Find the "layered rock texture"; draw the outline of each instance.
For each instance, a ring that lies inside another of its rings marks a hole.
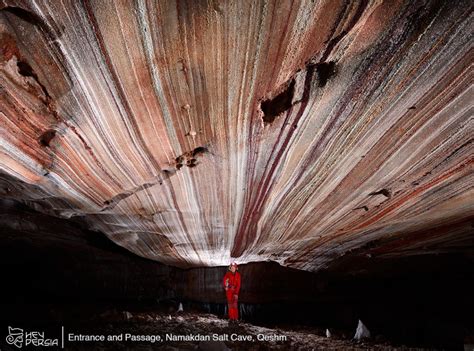
[[[179,267],[226,265],[233,257],[239,262],[274,261],[292,268],[317,271],[348,254],[367,258],[465,252],[473,253],[474,205],[472,91],[472,56],[473,6],[469,1],[19,1],[0,0],[0,147],[1,197],[15,199],[43,213],[70,219],[80,217],[89,229],[104,232],[109,239],[140,256]]]

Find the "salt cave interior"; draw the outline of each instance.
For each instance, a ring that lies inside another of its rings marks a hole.
[[[236,330],[240,333],[287,332],[290,338],[283,342],[193,342],[173,344],[100,344],[96,349],[269,349],[381,349],[392,347],[474,349],[474,176],[472,64],[473,1],[214,0],[177,1],[117,0],[0,0],[0,253],[2,284],[0,350],[13,350],[10,327],[59,333],[59,328],[111,332],[129,328],[147,334],[168,330],[203,332]],[[239,324],[228,327],[222,277],[231,261],[238,262],[242,281],[239,302]],[[361,344],[352,339],[360,319],[369,329],[372,337]],[[71,342],[66,349],[91,349],[91,345]],[[185,313],[176,311],[181,302]]]

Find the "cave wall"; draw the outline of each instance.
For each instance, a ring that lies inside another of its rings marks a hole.
[[[5,282],[2,293],[7,298],[3,301],[14,306],[33,304],[47,304],[59,306],[63,303],[68,304],[88,305],[97,310],[101,306],[145,304],[150,308],[156,308],[161,302],[170,301],[174,312],[179,301],[195,302],[202,305],[225,304],[225,297],[221,283],[227,267],[208,267],[181,269],[138,257],[107,239],[103,233],[89,231],[80,220],[64,220],[37,212],[14,200],[1,200],[0,205],[0,251],[0,270]],[[241,265],[242,283],[240,302],[245,305],[253,305],[266,320],[274,315],[274,320],[299,317],[307,322],[352,323],[357,315],[377,320],[382,312],[388,314],[398,321],[403,320],[402,313],[411,314],[421,320],[422,316],[439,314],[454,320],[464,315],[461,310],[470,311],[473,307],[474,253],[443,254],[408,255],[403,258],[381,258],[356,255],[342,257],[322,273],[314,273],[283,267],[271,261]],[[469,244],[474,248],[474,237]],[[247,317],[258,318],[248,313]]]
[[[14,200],[0,200],[0,226],[2,227],[0,244],[2,273],[8,283],[4,291],[11,298],[24,298],[33,300],[37,297],[39,302],[60,300],[63,298],[89,302],[128,300],[143,300],[186,299],[204,302],[221,303],[225,302],[222,286],[222,278],[228,267],[183,269],[169,266],[138,257],[110,241],[101,232],[92,232],[79,220],[73,221],[61,219],[37,212]],[[242,289],[242,298],[248,303],[256,303],[287,300],[308,299],[317,289],[315,274],[283,267],[271,261],[241,266],[240,271],[246,277]],[[266,284],[261,284],[262,279],[266,280]]]

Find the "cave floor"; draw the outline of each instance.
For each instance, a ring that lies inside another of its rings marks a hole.
[[[90,350],[93,344],[95,350],[222,350],[388,350],[423,350],[418,348],[396,347],[387,343],[375,343],[371,341],[357,342],[341,336],[327,338],[322,329],[312,329],[308,327],[283,328],[268,328],[244,322],[236,324],[231,324],[226,320],[211,314],[195,313],[175,313],[171,314],[161,313],[114,311],[108,311],[98,316],[85,325],[79,327],[75,334],[88,335],[122,335],[122,341],[112,340],[88,342],[84,341],[67,341],[68,334],[72,330],[66,330],[66,350]],[[182,338],[187,336],[201,339],[194,340],[178,340],[169,338]],[[153,341],[149,338],[157,335],[161,336],[161,341]],[[238,338],[249,338],[253,341],[243,340],[234,340]],[[136,339],[126,341],[126,337]],[[139,340],[147,337],[147,340]],[[206,338],[211,340],[202,340]]]

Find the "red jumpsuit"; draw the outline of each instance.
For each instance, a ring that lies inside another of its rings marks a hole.
[[[236,271],[235,273],[228,271],[225,275],[223,279],[223,285],[226,290],[226,294],[228,305],[229,320],[230,319],[238,320],[238,295],[240,290],[241,280],[240,273]]]

